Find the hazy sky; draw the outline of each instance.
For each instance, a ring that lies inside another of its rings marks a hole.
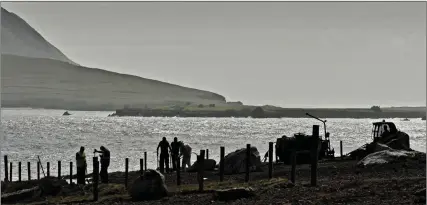
[[[84,66],[93,67],[155,79],[172,83],[216,92],[233,101],[240,100],[246,104],[269,104],[287,107],[367,107],[373,105],[389,106],[412,105],[426,105],[426,2],[1,2],[3,7],[20,16],[71,59]]]

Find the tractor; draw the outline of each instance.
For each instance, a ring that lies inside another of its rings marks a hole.
[[[398,130],[396,126],[393,122],[387,122],[384,120],[380,122],[373,122],[372,135],[371,133],[372,142],[366,144],[355,150],[347,154],[349,156],[353,159],[362,158],[372,153],[383,150],[386,147],[393,149],[402,150],[411,150],[410,148],[409,135],[406,133]],[[380,146],[377,144],[381,144]]]
[[[292,137],[288,137],[285,135],[277,139],[276,144],[276,161],[283,162],[286,164],[290,164],[290,159],[293,149],[298,153],[296,157],[299,164],[309,163],[311,158],[310,151],[313,145],[313,139],[311,135],[307,135],[302,133],[297,133]],[[307,113],[305,114],[316,119],[320,121],[324,124],[324,140],[320,135],[320,139],[318,143],[318,151],[319,151],[318,155],[319,159],[330,158],[334,158],[335,151],[331,148],[329,136],[330,136],[329,132],[326,132],[326,120],[322,120]]]

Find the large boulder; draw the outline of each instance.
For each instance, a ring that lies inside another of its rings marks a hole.
[[[420,163],[425,165],[426,155],[425,153],[416,151],[395,150],[391,149],[392,150],[385,150],[372,153],[368,155],[358,162],[357,164],[359,167],[363,167],[379,165],[395,163],[404,162],[415,162],[416,164]]]
[[[205,159],[204,162],[204,170],[213,171],[215,169],[216,165],[216,161],[213,159]],[[194,172],[198,171],[199,163],[199,161],[197,161],[186,171],[190,172]]]
[[[2,193],[1,198],[1,203],[16,203],[20,202],[29,201],[35,198],[37,198],[41,196],[41,191],[39,187],[37,186],[35,186],[35,187],[27,189],[20,190],[15,192],[7,193]]]
[[[228,201],[235,200],[243,198],[249,198],[255,196],[254,190],[250,187],[246,188],[235,188],[220,190],[216,190],[214,193],[214,199],[220,201]]]
[[[230,153],[224,157],[224,174],[234,174],[241,173],[245,172],[246,168],[246,148],[243,148]],[[261,159],[258,151],[256,147],[251,147],[250,164],[250,171],[261,171]]]
[[[149,169],[143,175],[134,180],[131,186],[128,190],[129,194],[133,200],[154,200],[162,198],[168,195],[168,190],[165,184],[165,177],[159,172],[155,170]]]
[[[69,184],[64,180],[60,180],[55,177],[44,177],[46,178],[42,178],[39,182],[39,186],[41,190],[42,195],[45,196],[54,196],[58,195],[61,191],[63,186],[67,186]]]

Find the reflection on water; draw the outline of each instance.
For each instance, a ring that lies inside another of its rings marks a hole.
[[[2,120],[1,125],[6,141],[2,143],[2,157],[5,152],[16,167],[18,161],[23,161],[22,173],[26,173],[26,161],[31,161],[33,165],[33,179],[35,175],[38,154],[43,164],[50,160],[52,176],[57,174],[57,161],[62,159],[63,175],[69,172],[69,161],[74,161],[75,155],[80,146],[85,146],[89,165],[88,172],[92,171],[91,162],[94,149],[103,145],[111,150],[111,160],[110,171],[124,170],[125,157],[130,158],[130,170],[139,170],[139,159],[143,157],[143,152],[147,151],[148,168],[156,168],[157,164],[156,155],[156,148],[162,137],[166,137],[170,142],[176,137],[191,145],[195,152],[201,149],[209,149],[210,158],[219,159],[219,146],[225,146],[227,153],[245,147],[247,143],[257,147],[263,157],[268,148],[268,141],[274,141],[284,134],[289,136],[298,132],[311,133],[312,125],[316,124],[321,126],[321,134],[324,126],[319,121],[309,118],[256,119],[244,118],[169,118],[149,117],[145,118],[137,117],[105,117],[112,112],[92,112],[70,111],[71,116],[62,116],[64,110],[9,109],[2,109]],[[331,144],[338,154],[339,150],[339,141],[343,139],[343,151],[348,152],[371,140],[372,122],[379,121],[374,119],[328,119],[327,128],[330,133]],[[401,119],[385,119],[395,123],[398,129],[409,134],[412,148],[421,151],[425,151],[426,139],[426,122],[419,119],[410,119],[410,121],[401,121]],[[194,155],[191,161],[195,161]]]

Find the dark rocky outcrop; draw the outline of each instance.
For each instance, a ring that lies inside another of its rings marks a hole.
[[[246,164],[246,148],[243,148],[230,153],[224,157],[224,174],[234,174],[241,173],[245,172]],[[250,171],[261,171],[261,159],[258,151],[256,147],[251,147],[250,167]]]
[[[154,200],[162,198],[167,196],[168,194],[168,190],[165,184],[165,179],[163,175],[159,172],[155,170],[150,169],[145,172],[143,176],[141,176],[134,180],[131,186],[128,190],[129,195],[130,195],[133,200]]]
[[[67,116],[72,115],[67,111],[63,113],[63,116]]]
[[[215,169],[216,165],[216,161],[213,159],[205,159],[204,162],[204,170],[213,171]],[[196,161],[187,171],[190,172],[196,172],[198,169],[198,165],[199,167],[198,163],[200,162]]]
[[[63,180],[59,180],[54,177],[46,177],[39,180],[26,181],[18,182],[12,182],[4,186],[4,190],[2,186],[2,192],[5,191],[7,192],[3,193],[1,199],[3,203],[18,203],[18,202],[22,203],[28,201],[34,200],[40,197],[47,196],[56,196],[62,192],[64,186],[68,186],[67,182]]]
[[[235,188],[220,190],[215,191],[214,194],[214,199],[220,201],[230,201],[239,199],[244,198],[249,198],[255,196],[254,190],[250,187],[246,188]]]

